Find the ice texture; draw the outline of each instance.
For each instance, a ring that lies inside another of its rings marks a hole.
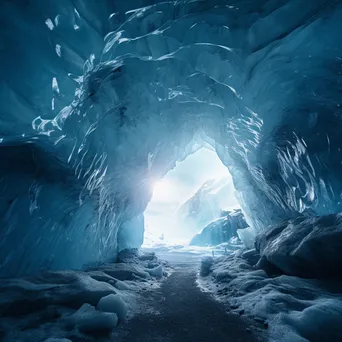
[[[260,265],[262,266],[264,260],[272,264],[286,274],[310,278],[331,278],[342,277],[342,214],[331,215],[316,217],[299,217],[282,223],[268,229],[257,237],[256,246],[261,255]]]
[[[254,227],[248,227],[245,229],[239,229],[237,230],[237,234],[239,238],[247,249],[253,249],[254,248],[256,235],[255,230],[252,228]]]
[[[201,232],[193,236],[190,245],[201,246],[215,246],[227,242],[232,238],[238,237],[238,231],[243,230],[248,227],[244,217],[241,210],[240,209],[232,211],[224,211],[222,217],[212,222],[203,228]]]
[[[230,311],[244,316],[255,321],[266,333],[265,339],[270,342],[318,342],[327,341],[336,342],[341,341],[342,337],[341,319],[342,315],[342,284],[341,279],[306,279],[293,276],[279,274],[268,277],[266,272],[256,267],[258,255],[255,250],[245,251],[241,250],[230,255],[202,261],[199,283],[204,290],[212,292],[217,299],[226,303]]]
[[[102,298],[101,298],[97,306],[97,309],[103,312],[106,312],[115,313],[120,320],[124,320],[127,314],[127,306],[122,297],[118,295],[111,294]]]
[[[92,306],[88,304],[84,304],[79,310],[72,315],[66,320],[78,329],[83,333],[93,333],[103,331],[109,332],[115,328],[118,322],[118,318],[116,314],[111,312],[104,312],[98,311]]]
[[[49,342],[88,341],[98,341],[101,335],[101,340],[112,340],[110,335],[117,325],[118,321],[122,321],[141,311],[141,296],[146,296],[147,290],[155,289],[160,286],[161,280],[150,276],[148,282],[140,276],[149,268],[151,263],[157,265],[164,264],[165,272],[169,272],[169,266],[151,254],[147,255],[133,251],[126,251],[124,256],[119,252],[120,263],[109,263],[83,271],[72,270],[64,271],[45,271],[29,277],[23,277],[12,279],[2,279],[0,285],[0,324],[1,342],[12,342],[40,341]],[[125,280],[119,280],[124,271],[126,275]]]
[[[162,178],[177,162],[205,144],[212,146],[232,175],[240,204],[249,225],[258,232],[264,227],[300,215],[326,215],[342,211],[342,144],[341,139],[342,5],[340,1],[312,0],[213,0],[203,1],[113,0],[93,1],[67,0],[51,1],[33,0],[29,2],[4,1],[1,6],[0,57],[0,160],[0,275],[8,276],[34,273],[43,268],[58,269],[75,268],[116,258],[118,250],[129,240],[136,244],[142,234],[143,226],[139,223],[133,233],[133,223],[142,215],[152,194],[151,183]]]
[[[223,209],[227,209],[227,205],[230,201],[229,196],[233,196],[231,189],[230,179],[227,177],[223,177],[218,179],[209,179],[184,203],[178,208],[176,214],[178,223],[182,229],[195,233],[196,233],[213,221],[225,215]]]

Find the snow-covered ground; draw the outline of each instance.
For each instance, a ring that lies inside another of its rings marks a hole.
[[[16,341],[21,342],[41,341],[48,342],[108,341],[115,337],[116,326],[140,312],[146,312],[150,309],[142,304],[146,290],[152,290],[159,287],[163,278],[173,271],[169,265],[191,263],[200,267],[198,278],[198,284],[202,290],[212,293],[216,299],[226,304],[229,311],[256,321],[259,326],[264,326],[270,341],[289,342],[338,342],[342,341],[342,281],[305,279],[286,275],[267,275],[265,271],[255,266],[259,259],[259,254],[254,250],[244,250],[237,239],[236,243],[223,244],[213,248],[161,243],[143,247],[142,252],[126,251],[120,254],[119,262],[105,264],[82,271],[71,270],[40,273],[33,277],[1,280],[0,289],[0,340],[6,342]],[[154,252],[162,259],[167,261],[162,261],[155,256]]]
[[[126,251],[120,254],[119,263],[109,263],[83,271],[76,271],[70,270],[50,272],[43,272],[33,277],[10,279],[1,279],[0,286],[0,340],[6,342],[29,342],[44,341],[48,342],[87,341],[101,341],[110,340],[110,336],[117,325],[140,310],[139,305],[139,299],[147,289],[158,287],[162,279],[167,273],[169,269],[167,263],[156,258],[154,254],[139,253],[135,251]]]
[[[152,243],[143,245],[142,251],[149,253],[156,253],[158,257],[169,262],[180,262],[182,263],[187,262],[196,263],[200,264],[202,258],[206,256],[218,256],[227,255],[243,247],[239,239],[231,239],[230,242],[225,243],[215,246],[202,247],[189,245],[189,243],[185,243],[173,244],[169,242],[164,242],[160,240],[157,243],[156,241]]]
[[[215,258],[209,257],[203,257],[198,283],[204,290],[213,293],[217,299],[226,303],[230,310],[263,323],[268,332],[270,341],[293,342],[302,342],[306,341],[315,342],[337,342],[342,341],[342,281],[305,279],[293,276],[282,275],[269,277],[264,270],[258,269],[254,266],[258,260],[258,254],[254,251],[239,250],[231,254]]]

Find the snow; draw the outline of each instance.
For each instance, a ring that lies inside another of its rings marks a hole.
[[[248,227],[241,210],[240,209],[232,211],[221,211],[221,217],[210,223],[201,230],[198,234],[194,235],[191,240],[190,245],[204,246],[213,246],[218,245],[229,242],[230,240],[238,237],[237,231],[242,230]]]
[[[118,322],[118,316],[114,313],[103,312],[97,311],[94,307],[89,304],[83,304],[81,308],[75,313],[69,317],[68,316],[67,322],[78,329],[84,333],[94,333],[100,331],[109,331],[113,330],[116,326]]]
[[[153,268],[147,269],[147,271],[150,275],[155,277],[158,278],[162,278],[163,274],[163,269],[162,265],[158,265],[158,266]]]
[[[251,257],[257,252],[240,250],[230,255],[203,261],[198,282],[203,290],[212,292],[218,300],[224,302],[229,310],[253,320],[266,329],[269,341],[294,342],[320,342],[324,341],[337,342],[341,340],[342,336],[341,318],[342,312],[342,281],[337,279],[331,280],[307,279],[285,275],[274,275],[270,278],[263,269],[259,269],[255,266],[258,258]]]
[[[255,229],[252,227],[248,227],[245,229],[239,229],[237,230],[237,234],[239,238],[242,242],[246,248],[251,249],[255,248],[254,247],[254,246],[256,235]]]
[[[2,278],[0,286],[0,313],[1,317],[0,328],[2,341],[7,342],[46,341],[50,342],[85,341],[97,341],[96,334],[100,333],[108,338],[116,326],[140,311],[140,300],[142,293],[149,289],[155,289],[159,286],[163,276],[170,272],[167,263],[161,261],[153,254],[145,254],[132,250],[119,253],[120,263],[105,264],[82,271],[69,270],[63,271],[46,271],[27,278]],[[147,272],[152,262],[155,266],[163,264],[163,273],[154,275]],[[124,280],[119,280],[116,276],[121,277],[124,273]]]
[[[214,261],[213,257],[207,256],[208,257],[203,257],[201,264],[200,273],[200,275],[204,277],[209,275],[211,266],[214,262]]]
[[[126,318],[127,312],[127,306],[122,297],[118,295],[111,294],[109,295],[101,298],[97,306],[98,311],[115,313],[120,320],[124,320]]]

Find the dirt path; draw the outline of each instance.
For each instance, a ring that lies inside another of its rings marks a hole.
[[[143,307],[149,308],[147,312],[136,316],[132,320],[121,326],[117,332],[114,340],[118,342],[198,342],[202,341],[209,342],[231,341],[232,342],[246,342],[259,341],[250,331],[248,324],[239,316],[232,314],[226,313],[224,306],[216,301],[207,293],[202,292],[196,285],[196,269],[186,264],[182,265],[178,265],[170,277],[166,279],[160,288],[156,291],[147,292],[145,295],[146,302]]]

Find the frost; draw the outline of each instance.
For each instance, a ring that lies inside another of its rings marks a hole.
[[[108,337],[117,326],[118,320],[123,321],[140,311],[139,303],[141,300],[140,293],[152,288],[157,288],[163,278],[150,277],[146,271],[150,270],[150,263],[161,266],[161,261],[151,254],[146,255],[135,251],[126,251],[124,255],[120,254],[122,262],[93,267],[85,271],[73,271],[43,272],[27,278],[2,279],[0,286],[0,313],[1,317],[0,328],[2,332],[1,340],[5,342],[20,341],[30,341],[63,342],[81,340],[97,341],[97,333]],[[125,268],[125,280],[119,280],[114,276],[122,274]],[[149,283],[140,275],[145,274],[149,276]],[[163,261],[166,273],[168,265]]]
[[[213,259],[206,259],[202,261],[199,283],[204,290],[212,292],[218,300],[226,303],[230,311],[244,316],[249,319],[253,320],[263,328],[268,328],[268,341],[295,342],[310,341],[314,342],[329,341],[340,341],[342,337],[341,321],[342,309],[342,302],[341,281],[337,279],[333,281],[310,279],[304,279],[294,276],[280,275],[269,277],[263,270],[255,268],[256,258],[251,258],[252,254],[240,251],[231,255]]]

